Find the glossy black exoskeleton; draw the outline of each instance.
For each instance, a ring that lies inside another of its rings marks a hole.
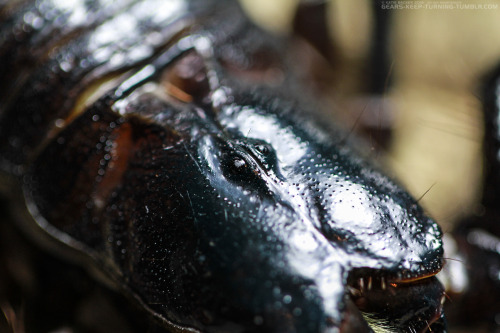
[[[297,78],[284,41],[265,34],[246,20],[236,3],[223,1],[150,0],[134,1],[74,1],[70,6],[58,0],[20,1],[3,5],[0,52],[0,161],[6,189],[22,229],[46,249],[79,264],[155,318],[159,330],[197,332],[369,332],[374,324],[397,331],[446,331],[442,313],[443,289],[434,276],[442,268],[441,230],[403,189],[363,160],[349,146],[345,134],[318,115]]]

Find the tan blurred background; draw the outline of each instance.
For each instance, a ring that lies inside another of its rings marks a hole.
[[[428,9],[389,9],[391,16],[389,53],[392,61],[387,78],[391,83],[383,97],[381,105],[390,107],[394,120],[392,145],[386,161],[390,168],[417,199],[423,196],[421,202],[431,215],[439,221],[445,232],[451,228],[451,223],[458,218],[478,208],[477,204],[481,175],[481,113],[478,95],[479,78],[500,61],[500,0],[434,1],[424,1],[406,1],[414,5],[421,4]],[[370,0],[327,0],[329,29],[333,43],[337,46],[338,54],[335,84],[331,92],[340,108],[346,109],[363,94],[358,88],[363,85],[363,71],[368,61],[373,25],[373,6]],[[256,22],[277,33],[284,34],[290,33],[293,14],[297,5],[298,0],[240,0]],[[400,1],[380,1],[379,5],[403,3]],[[434,8],[440,4],[444,9]],[[451,10],[448,5],[456,5]]]

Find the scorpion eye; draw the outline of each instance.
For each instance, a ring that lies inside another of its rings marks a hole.
[[[246,167],[246,161],[244,159],[237,157],[235,157],[232,162],[233,162],[235,169],[242,169]]]
[[[250,164],[244,157],[237,153],[227,153],[222,155],[221,165],[221,169],[225,177],[230,180],[238,182],[248,182],[255,178],[256,173],[252,169]]]
[[[276,172],[277,161],[276,154],[274,150],[273,146],[266,142],[256,142],[249,148],[264,168],[264,169],[268,171],[273,170]]]
[[[271,152],[271,148],[266,144],[257,144],[256,146],[255,144],[255,149],[263,155],[267,155]]]
[[[271,193],[258,165],[252,158],[251,156],[247,156],[243,153],[235,152],[232,152],[221,155],[220,165],[223,176],[229,181],[255,193],[262,196],[269,196]]]
[[[223,176],[228,180],[247,189],[254,191],[262,195],[270,195],[270,193],[266,182],[262,176],[261,170],[256,162],[251,159],[253,158],[242,153],[236,152],[231,152],[222,155],[220,165]]]

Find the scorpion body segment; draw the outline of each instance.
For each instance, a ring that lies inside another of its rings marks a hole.
[[[105,276],[106,282],[121,291],[157,320],[159,326],[167,331],[248,332],[342,332],[371,330],[361,311],[399,331],[446,331],[441,308],[443,289],[434,276],[442,267],[441,230],[405,191],[362,159],[349,147],[341,131],[321,119],[314,108],[298,94],[303,93],[283,41],[264,33],[247,21],[237,5],[229,1],[73,1],[70,6],[54,0],[13,2],[1,9],[0,75],[4,78],[0,95],[0,160],[2,172],[20,187],[20,203],[28,209],[22,227],[47,248],[68,252],[64,255]]]

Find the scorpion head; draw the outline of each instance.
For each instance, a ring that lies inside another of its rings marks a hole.
[[[40,155],[26,179],[26,191],[31,211],[39,226],[56,238],[91,257],[123,289],[170,328],[191,327],[204,331],[336,332],[370,331],[367,321],[375,321],[396,331],[440,331],[443,324],[440,320],[443,290],[434,277],[442,265],[441,231],[406,192],[360,159],[329,129],[309,119],[311,115],[256,96],[234,96],[234,101],[221,106],[218,112],[168,103],[147,91],[155,87],[146,85],[110,107],[98,103],[72,122]],[[86,149],[68,149],[83,141]],[[93,147],[103,137],[107,145]],[[55,159],[59,161],[55,166],[44,162]],[[105,137],[100,131],[107,128]]]
[[[417,331],[426,330],[441,314],[442,289],[432,276],[440,270],[442,263],[441,231],[408,194],[393,182],[352,154],[339,139],[320,129],[299,112],[250,98],[242,103],[226,105],[217,117],[224,130],[200,137],[197,147],[198,165],[213,192],[209,197],[203,196],[204,206],[211,208],[194,219],[207,244],[203,260],[213,255],[211,263],[216,271],[224,272],[221,278],[240,306],[252,309],[256,315],[253,323],[288,331],[327,331],[335,327],[354,331],[365,325],[353,303],[371,317],[380,319],[396,330],[413,329]]]
[[[104,96],[72,120],[41,152],[25,179],[28,202],[37,223],[54,237],[87,255],[123,289],[169,328],[206,331],[335,332],[368,332],[376,326],[384,330],[421,332],[445,330],[441,314],[443,289],[434,277],[442,265],[441,230],[403,189],[366,163],[348,148],[336,130],[324,125],[298,105],[286,106],[281,97],[264,98],[265,93],[231,94],[231,98],[216,107],[203,99],[183,99],[184,95],[165,96],[157,82],[137,85],[133,76],[125,93]],[[59,160],[53,167],[45,161]]]

